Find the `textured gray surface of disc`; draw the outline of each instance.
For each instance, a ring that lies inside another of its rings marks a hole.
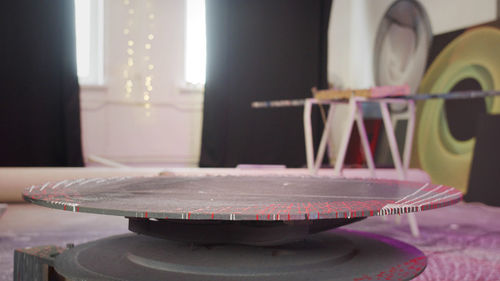
[[[306,176],[216,176],[194,177],[159,177],[141,177],[97,179],[85,179],[48,183],[27,188],[23,195],[25,200],[42,206],[76,212],[83,212],[141,218],[196,220],[228,220],[283,221],[349,218],[406,213],[441,207],[461,201],[462,193],[451,187],[422,183],[387,180],[361,180]]]

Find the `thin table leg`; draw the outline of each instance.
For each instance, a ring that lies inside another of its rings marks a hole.
[[[412,99],[408,103],[408,118],[405,143],[403,158],[403,164],[405,171],[408,171],[410,163],[411,153],[413,141],[415,126],[415,103]],[[407,217],[408,217],[408,221],[410,226],[411,232],[414,237],[419,237],[420,232],[419,231],[418,224],[414,213],[410,213]]]
[[[401,162],[401,158],[397,144],[394,131],[389,112],[388,107],[386,102],[380,102],[379,104],[380,106],[386,134],[388,139],[393,161],[397,171],[400,180],[404,180],[406,178],[406,174],[404,170],[403,171],[403,166]]]
[[[320,168],[323,160],[326,148],[330,134],[330,132],[333,120],[334,110],[334,104],[332,103],[331,102],[327,117],[327,120],[325,124],[320,143],[316,157],[315,168],[314,172],[316,173]]]
[[[409,224],[411,232],[414,237],[419,237],[420,234],[418,224],[414,213],[408,213],[407,217],[408,219]]]
[[[305,141],[306,151],[306,156],[307,166],[309,170],[310,173],[314,173],[314,154],[313,139],[312,132],[311,117],[312,101],[311,99],[307,99],[305,100],[303,116],[304,130]]]
[[[363,120],[363,116],[362,105],[357,103],[356,108],[357,106],[357,111],[355,115],[356,117],[356,121],[362,145],[366,160],[368,168],[369,168],[371,177],[375,178],[375,166],[369,143],[369,142]]]
[[[405,149],[404,151],[405,155],[404,162],[405,160],[404,167],[401,161],[401,157],[398,149],[393,126],[390,117],[388,108],[386,102],[380,102],[380,106],[387,136],[389,141],[389,145],[391,150],[392,157],[400,179],[404,181],[407,177],[406,173],[409,166],[409,163],[414,126],[414,104],[409,103],[410,116],[408,122],[407,133],[405,143]],[[414,213],[409,213],[407,217],[412,235],[415,237],[419,237],[419,230],[416,218]]]
[[[346,121],[347,123],[343,133],[334,169],[334,175],[340,176],[345,158],[352,129],[354,123],[356,108],[356,102],[354,97],[351,97],[349,101],[349,108],[348,115]]]
[[[406,171],[409,169],[411,154],[412,147],[415,127],[415,104],[413,100],[409,100],[411,101],[408,101],[408,118],[406,132],[405,144],[404,148],[403,157],[403,166]]]

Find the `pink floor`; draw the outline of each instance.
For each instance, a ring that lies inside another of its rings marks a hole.
[[[417,238],[411,236],[406,219],[403,215],[401,224],[395,223],[395,216],[389,216],[386,221],[380,217],[372,217],[345,227],[353,229],[385,235],[407,242],[419,248],[428,256],[428,265],[424,273],[414,280],[500,280],[500,213],[500,209],[479,204],[470,204],[461,203],[449,207],[417,213],[417,218],[420,226],[421,236]],[[119,217],[94,215],[59,211],[26,204],[10,204],[6,212],[0,220],[0,281],[12,280],[13,254],[14,249],[32,246],[49,245],[59,245],[63,246],[67,243],[73,243],[78,244],[87,241],[116,234],[128,232],[126,219]]]

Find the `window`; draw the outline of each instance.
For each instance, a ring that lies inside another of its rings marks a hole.
[[[205,0],[186,0],[186,45],[185,49],[186,53],[185,58],[185,79],[188,87],[203,88],[205,83],[206,67],[206,32],[205,9]]]
[[[77,64],[77,70],[80,84],[85,85],[103,85],[103,48],[102,44],[103,40],[103,32],[102,28],[103,24],[103,10],[102,1],[94,0],[74,0],[75,6],[75,20],[76,42]]]

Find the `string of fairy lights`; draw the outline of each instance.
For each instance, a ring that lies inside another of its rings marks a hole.
[[[135,19],[139,16],[134,5],[137,0],[122,0],[128,15],[126,25],[123,30],[124,37],[127,44],[126,51],[127,57],[127,61],[123,71],[125,95],[125,99],[131,99],[134,93],[134,89],[140,90],[142,87],[135,87],[134,82],[134,73],[139,72],[144,75],[142,90],[142,102],[145,109],[145,114],[147,117],[151,116],[151,98],[153,90],[153,75],[154,65],[152,62],[151,53],[153,42],[155,38],[154,34],[155,26],[155,15],[152,1],[148,0],[144,2],[140,1],[140,4],[145,3],[145,13],[141,15],[146,15],[146,21],[139,21]],[[133,31],[142,30],[136,26],[136,22],[148,22],[143,30],[146,37],[136,36],[139,42],[134,41]],[[143,54],[143,63],[136,63],[136,59],[139,53]],[[140,50],[140,39],[144,39],[143,43],[144,49]]]
[[[144,59],[147,65],[145,78],[144,79],[144,89],[143,94],[144,106],[146,110],[146,116],[150,117],[151,113],[151,101],[150,103],[151,97],[151,93],[153,90],[152,82],[153,78],[152,73],[154,66],[151,60],[151,55],[152,43],[154,39],[153,31],[155,26],[154,24],[155,14],[153,13],[153,9],[151,1],[147,0],[146,3],[146,10],[148,25],[148,30],[146,38],[146,42],[144,46],[145,50],[145,54]]]
[[[131,78],[131,71],[134,64],[134,42],[131,37],[132,32],[131,31],[133,27],[134,23],[134,18],[135,10],[132,6],[130,0],[123,0],[123,3],[126,9],[128,16],[126,25],[123,30],[123,33],[126,38],[127,46],[126,53],[127,51],[127,63],[123,72],[123,74],[125,81],[125,98],[130,99],[132,95],[134,84]]]

